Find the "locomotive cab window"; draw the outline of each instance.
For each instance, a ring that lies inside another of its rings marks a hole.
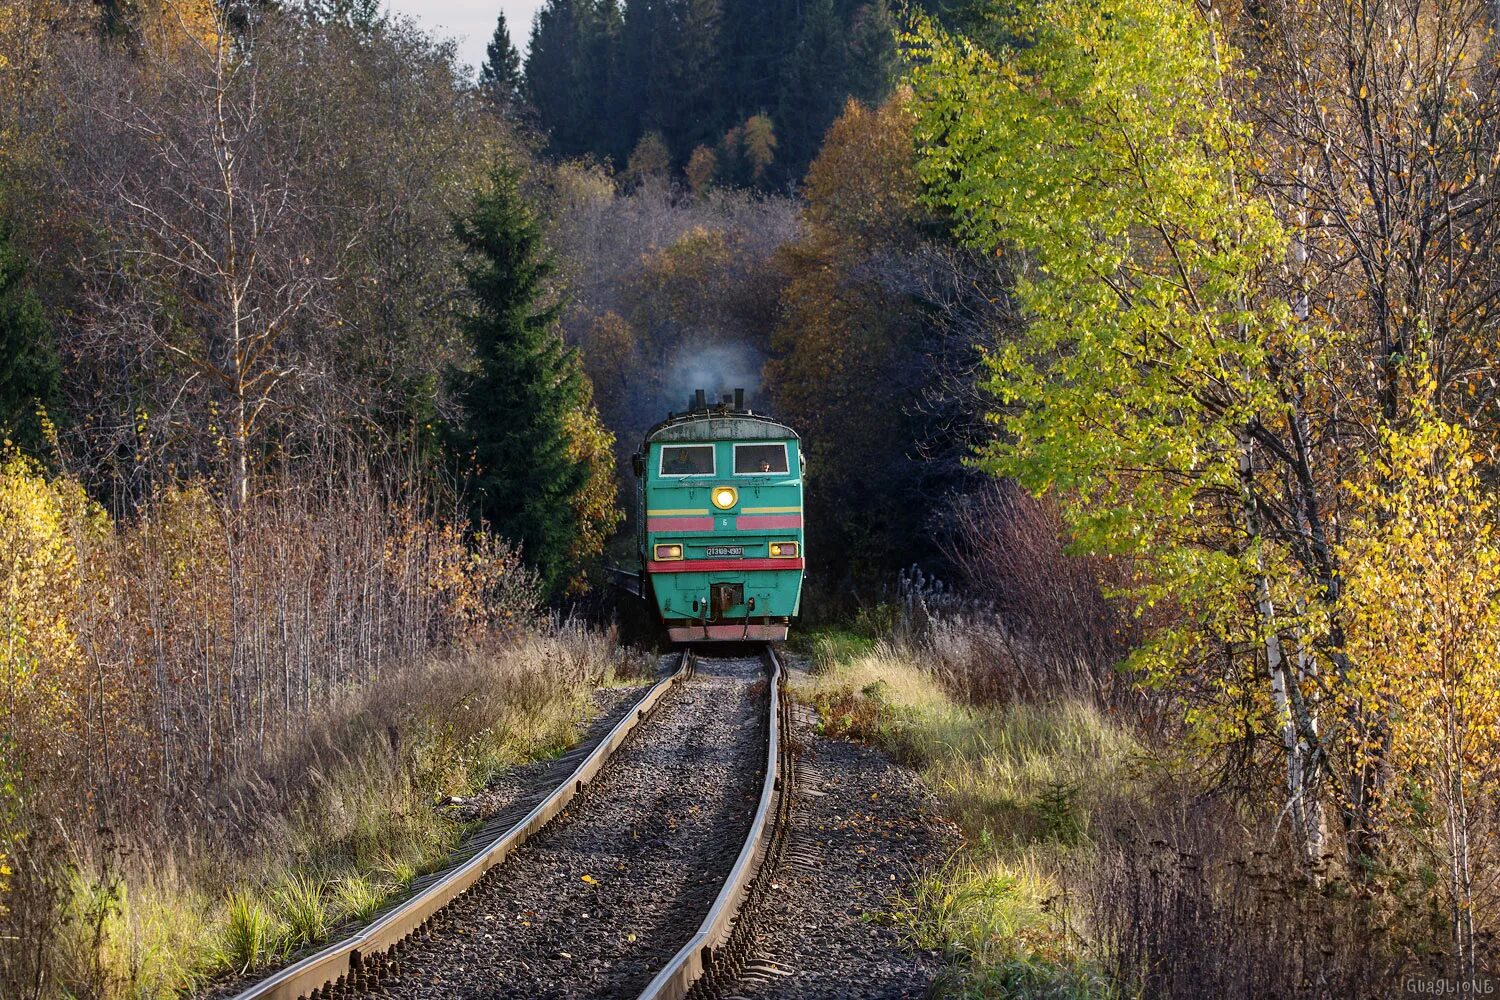
[[[784,443],[767,444],[734,445],[735,473],[741,475],[763,475],[784,474],[788,472],[787,448]]]
[[[715,472],[714,449],[713,445],[666,445],[661,449],[660,475],[667,476],[711,475]]]

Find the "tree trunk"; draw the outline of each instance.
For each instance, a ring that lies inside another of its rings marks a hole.
[[[1291,677],[1279,634],[1269,577],[1265,572],[1262,557],[1257,553],[1257,573],[1255,581],[1255,604],[1257,624],[1263,635],[1263,649],[1270,682],[1277,728],[1286,758],[1285,782],[1289,809],[1304,860],[1311,866],[1320,863],[1323,854],[1324,828],[1319,791],[1321,782],[1312,747],[1304,737],[1307,732],[1316,730],[1316,720],[1310,716],[1305,703],[1292,688],[1299,679]],[[1247,539],[1251,547],[1259,544],[1260,536],[1254,500],[1253,432],[1248,427],[1240,432],[1239,471],[1241,499]]]

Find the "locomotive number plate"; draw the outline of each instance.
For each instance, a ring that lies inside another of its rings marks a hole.
[[[744,546],[711,546],[706,548],[706,556],[710,558],[719,557],[743,557],[744,553]]]

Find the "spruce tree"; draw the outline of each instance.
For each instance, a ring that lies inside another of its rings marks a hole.
[[[486,49],[486,59],[479,72],[479,84],[482,92],[499,108],[507,108],[513,105],[521,85],[521,58],[511,38],[503,10],[499,15],[495,31]]]
[[[897,74],[897,53],[895,39],[896,24],[887,0],[872,0],[857,7],[852,14],[847,34],[847,87],[849,94],[872,108],[879,105],[890,91]]]
[[[691,149],[702,143],[714,141],[728,124],[723,108],[722,81],[716,61],[718,37],[722,26],[722,10],[720,0],[682,0],[677,21],[672,56],[676,86],[676,114],[668,133],[676,162],[685,162]]]
[[[787,58],[797,39],[802,5],[786,0],[723,0],[719,44],[720,89],[727,106],[726,128],[764,110],[775,107],[779,95],[778,84]]]
[[[622,13],[617,0],[547,0],[534,19],[524,74],[524,90],[539,123],[550,136],[552,150],[564,156],[594,155],[623,163],[636,139],[629,121],[623,120],[620,92],[627,82],[621,77]]]
[[[61,368],[52,334],[40,304],[28,286],[26,262],[12,243],[9,231],[0,223],[0,358],[5,360],[0,367],[0,436],[25,451],[37,455],[46,445],[42,424],[37,411],[54,407],[60,392]]]
[[[658,112],[664,94],[670,92],[669,69],[666,50],[668,23],[663,0],[624,0],[620,60],[623,70],[620,82],[619,111],[633,138],[664,128]]]
[[[849,95],[874,106],[886,97],[895,72],[892,0],[546,0],[535,21],[525,71],[525,89],[555,152],[568,156],[593,154],[623,167],[644,134],[660,132],[677,168],[686,163],[694,147],[723,143],[727,132],[754,116],[767,113],[776,121],[782,147],[773,168],[755,177],[755,184],[774,187],[801,176]],[[736,175],[729,157],[724,164],[726,177]],[[959,0],[925,0],[930,5]]]
[[[555,264],[543,245],[542,226],[520,192],[516,171],[504,165],[496,170],[466,216],[456,222],[455,234],[468,253],[465,273],[474,308],[463,325],[473,351],[473,364],[453,377],[453,388],[466,416],[450,435],[450,445],[469,476],[475,518],[518,545],[548,593],[555,593],[568,577],[569,559],[580,531],[575,510],[588,482],[588,467],[570,454],[567,420],[584,402],[586,389],[577,352],[565,346],[558,327],[559,304],[548,302],[547,283]]]
[[[773,181],[802,174],[817,152],[827,129],[840,112],[849,93],[847,85],[847,41],[833,0],[808,0],[797,44],[789,56],[781,77],[781,93],[775,117],[780,141],[779,168]]]
[[[593,96],[584,92],[580,70],[584,41],[582,5],[578,0],[549,0],[538,12],[533,22],[525,68],[525,89],[528,102],[536,111],[540,123],[549,135],[554,149],[564,155],[579,155],[589,132],[588,112]]]

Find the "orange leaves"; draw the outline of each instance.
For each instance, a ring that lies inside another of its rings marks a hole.
[[[144,41],[163,55],[178,56],[195,50],[216,55],[221,45],[228,44],[218,4],[215,0],[147,0],[137,7],[135,26]]]
[[[913,130],[915,123],[911,109],[911,90],[902,88],[877,109],[869,109],[852,99],[830,129],[822,151],[809,169],[806,185],[809,221],[855,240],[877,238],[912,227],[920,216],[917,207],[919,188],[913,153]]]
[[[685,175],[693,194],[703,194],[712,182],[718,170],[718,159],[713,150],[700,144],[693,150],[685,169]]]

